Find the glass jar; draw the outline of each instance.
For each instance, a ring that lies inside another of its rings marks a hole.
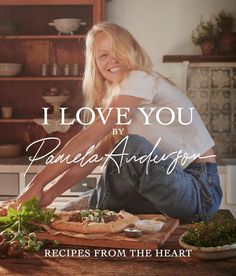
[[[48,72],[49,74],[48,69],[48,64],[42,64],[41,67],[41,76],[48,76]]]
[[[72,66],[72,75],[74,76],[78,76],[79,74],[79,64],[78,63],[74,63]]]
[[[64,76],[69,76],[70,74],[70,69],[69,64],[64,64],[63,68],[63,72]]]
[[[58,76],[59,74],[59,68],[57,63],[53,63],[51,69],[51,75],[54,76]]]

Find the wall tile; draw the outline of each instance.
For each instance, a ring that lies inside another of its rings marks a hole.
[[[197,101],[196,105],[199,111],[206,112],[209,110],[209,97],[210,91],[206,90],[200,90],[199,92],[198,90],[197,97]]]
[[[226,69],[217,68],[215,69],[211,69],[210,80],[211,78],[211,87],[214,88],[231,88],[231,70],[230,68]]]
[[[236,90],[232,90],[232,110],[235,111],[236,111]]]
[[[187,89],[186,94],[192,102],[196,101],[197,95],[197,90],[188,90]]]
[[[236,158],[236,135],[234,136],[232,136],[232,157]]]
[[[187,88],[187,95],[200,113],[202,119],[215,141],[217,154],[221,157],[236,157],[236,67],[230,66],[221,66],[217,64],[213,66],[209,66],[189,67],[188,71]]]
[[[187,92],[187,95],[190,99],[194,105],[197,109],[198,111],[203,112],[207,112],[209,109],[209,91],[207,90],[192,90]]]
[[[210,124],[209,128],[212,133],[226,133],[224,132],[230,133],[231,129],[231,113],[219,113],[221,112],[215,113],[211,112],[210,115]]]
[[[235,134],[236,134],[236,109],[235,112],[232,113],[232,133]]]
[[[209,113],[200,113],[200,115],[206,127],[209,129],[210,120],[210,116]]]
[[[211,111],[222,112],[226,112],[231,110],[231,91],[229,90],[215,90],[211,91],[210,103],[210,107]]]
[[[232,155],[232,148],[231,137],[223,134],[224,135],[212,135],[212,139],[213,138],[216,145],[216,147],[214,149],[217,156],[222,157],[227,157]]]
[[[232,86],[235,90],[236,88],[236,70],[235,66],[232,70]]]
[[[192,67],[192,68],[190,67],[188,71],[187,88],[188,89],[204,88],[208,88],[209,86],[209,68],[205,67],[196,67],[198,68]]]

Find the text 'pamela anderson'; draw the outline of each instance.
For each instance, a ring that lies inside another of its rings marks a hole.
[[[198,152],[190,156],[186,153],[181,150],[173,152],[167,155],[167,154],[158,155],[155,151],[158,147],[161,141],[161,136],[157,141],[149,153],[141,156],[131,155],[126,151],[127,146],[129,138],[129,136],[127,136],[122,139],[117,144],[109,153],[102,156],[97,155],[99,154],[93,154],[93,152],[96,147],[97,146],[93,145],[89,148],[85,154],[78,153],[74,158],[70,154],[66,155],[62,154],[55,155],[52,153],[60,147],[61,141],[59,138],[55,137],[45,138],[35,141],[28,146],[27,149],[28,150],[34,145],[38,145],[38,149],[34,156],[29,157],[30,164],[27,169],[25,173],[26,174],[34,163],[41,160],[45,160],[45,164],[63,163],[72,164],[70,163],[78,164],[82,167],[89,163],[102,163],[101,170],[102,171],[104,166],[111,160],[115,164],[117,169],[117,173],[120,173],[120,169],[123,163],[138,162],[141,164],[146,162],[146,174],[149,174],[149,164],[153,162],[156,164],[169,158],[173,159],[167,170],[167,174],[170,174],[174,169],[177,164],[177,160],[181,159],[181,163],[183,166],[188,159],[194,159],[201,156]],[[57,140],[57,145],[49,152],[40,156],[40,151],[43,147],[46,141]],[[119,153],[117,152],[117,148],[121,148],[119,151]]]

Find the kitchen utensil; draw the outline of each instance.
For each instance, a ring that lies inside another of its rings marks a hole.
[[[86,22],[82,22],[82,20],[81,19],[71,18],[62,18],[60,19],[54,19],[52,23],[51,21],[49,24],[50,26],[54,26],[59,33],[57,34],[69,34],[73,35],[76,30],[77,32],[80,26],[85,26],[86,24]]]

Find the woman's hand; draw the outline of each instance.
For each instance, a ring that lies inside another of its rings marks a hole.
[[[43,196],[43,188],[35,183],[31,183],[29,187],[28,185],[21,195],[18,196],[16,200],[17,207],[19,210],[23,202],[30,200],[34,197],[36,197],[40,202]]]
[[[42,197],[40,201],[40,206],[42,207],[46,207],[52,203],[54,199],[49,192],[49,190],[45,190],[47,191],[43,191],[43,193]]]
[[[9,208],[13,208],[15,209],[17,208],[16,201],[14,200],[9,200],[7,201],[1,202],[0,205],[0,216],[6,216]]]

